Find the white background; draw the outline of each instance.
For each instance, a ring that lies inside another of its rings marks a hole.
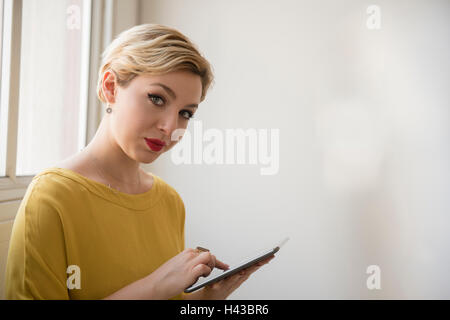
[[[154,1],[141,2],[141,23],[159,23],[175,27],[193,40],[214,67],[215,83],[196,115],[206,129],[280,129],[280,167],[277,175],[260,176],[260,165],[174,165],[167,153],[147,168],[171,184],[181,194],[186,206],[186,247],[205,246],[229,264],[237,263],[250,254],[290,236],[290,240],[271,263],[258,271],[230,297],[235,299],[450,298],[449,258],[450,246],[449,149],[450,5],[448,1],[263,1]],[[370,264],[381,267],[381,290],[368,290],[366,269]],[[381,10],[381,29],[371,31],[366,24],[370,16],[365,10],[375,3]]]

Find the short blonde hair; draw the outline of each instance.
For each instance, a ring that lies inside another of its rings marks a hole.
[[[201,101],[203,101],[210,86],[214,79],[211,65],[201,54],[195,45],[185,36],[176,29],[157,24],[141,24],[133,27],[120,33],[109,45],[102,54],[102,63],[99,70],[97,88],[97,95],[102,102],[107,103],[103,93],[102,86],[103,76],[106,71],[111,71],[115,74],[118,86],[125,87],[138,75],[159,75],[168,73],[174,71],[189,71],[201,76],[202,90]]]

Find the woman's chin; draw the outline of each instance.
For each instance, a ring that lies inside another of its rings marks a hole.
[[[158,152],[159,153],[153,152],[147,152],[145,156],[140,158],[139,161],[140,163],[149,164],[155,161],[162,153]]]

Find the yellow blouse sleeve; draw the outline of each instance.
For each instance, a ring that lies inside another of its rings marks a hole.
[[[41,192],[42,183],[33,180],[34,186],[28,189],[27,193],[19,208],[13,227],[7,261],[5,285],[7,299],[69,299],[67,284],[67,269],[63,230],[60,217],[54,203],[58,203],[51,192]]]

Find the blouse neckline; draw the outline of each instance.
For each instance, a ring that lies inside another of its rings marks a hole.
[[[123,207],[134,210],[144,210],[149,208],[156,204],[156,202],[160,199],[161,193],[161,178],[154,174],[149,172],[153,178],[153,182],[151,188],[143,193],[135,194],[131,194],[122,192],[109,187],[104,184],[91,179],[69,169],[56,167],[52,167],[44,170],[35,176],[32,180],[37,179],[43,175],[53,173],[62,176],[80,184],[93,193],[102,198]]]

